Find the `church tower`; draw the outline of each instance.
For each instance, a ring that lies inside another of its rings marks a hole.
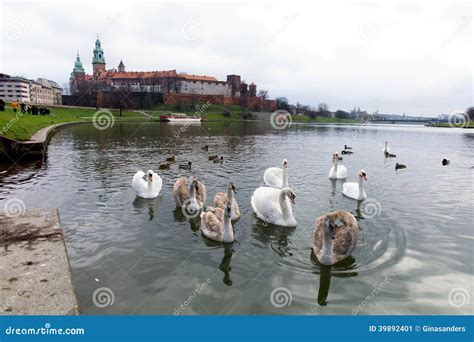
[[[70,81],[70,90],[71,94],[73,94],[79,92],[81,87],[83,84],[85,80],[85,71],[79,56],[79,52],[77,52],[76,61],[75,60],[73,71],[71,72]]]
[[[105,71],[106,61],[105,63],[104,53],[101,46],[101,43],[98,37],[97,38],[95,42],[95,47],[93,51],[93,58],[92,62],[93,68],[93,78],[96,79],[98,75],[101,71]]]

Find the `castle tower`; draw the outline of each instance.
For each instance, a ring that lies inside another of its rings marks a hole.
[[[118,66],[118,72],[125,72],[125,66],[122,61],[123,60],[121,60]]]
[[[231,96],[234,97],[239,97],[240,95],[240,89],[241,77],[238,75],[227,75],[227,83],[231,88]]]
[[[250,97],[256,97],[257,93],[257,88],[256,84],[252,82],[249,86],[249,89]]]
[[[79,52],[77,52],[76,61],[75,60],[73,71],[71,72],[70,81],[70,90],[71,94],[77,93],[80,89],[81,85],[85,80],[85,72],[82,63],[80,59]]]
[[[101,43],[98,37],[97,38],[95,42],[95,47],[93,51],[93,58],[92,62],[93,68],[93,77],[96,78],[101,71],[105,71],[106,61],[105,63],[104,53],[101,46]]]

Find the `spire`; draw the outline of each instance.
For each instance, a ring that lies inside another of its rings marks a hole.
[[[93,50],[93,57],[92,64],[104,64],[106,63],[105,60],[103,49],[102,50],[100,39],[99,41],[99,37],[97,34],[97,39],[95,43],[95,47]]]
[[[125,72],[125,65],[124,65],[122,60],[121,60],[118,66],[118,71],[121,72]]]
[[[78,50],[77,53],[76,60],[74,64],[73,73],[78,73],[80,72],[85,73],[82,63],[80,59],[79,52]]]

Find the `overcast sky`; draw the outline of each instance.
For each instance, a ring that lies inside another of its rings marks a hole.
[[[340,109],[349,110],[356,106],[372,112],[418,115],[435,115],[465,108],[473,104],[473,87],[472,2],[396,1],[332,1],[316,2],[280,1],[276,3],[173,3],[118,1],[2,1],[1,5],[2,15],[2,36],[0,72],[32,78],[45,77],[62,84],[67,82],[78,50],[87,73],[91,73],[92,50],[98,33],[101,40],[108,68],[116,68],[121,58],[129,71],[167,70],[175,69],[179,72],[210,75],[224,81],[227,74],[236,73],[249,83],[253,81],[262,89],[268,90],[270,97],[285,96],[293,103],[315,104],[326,102],[332,110]]]

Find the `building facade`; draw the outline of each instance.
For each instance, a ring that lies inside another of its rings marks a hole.
[[[6,102],[11,102],[15,101],[21,103],[34,104],[49,105],[49,106],[61,104],[61,99],[62,89],[56,82],[42,78],[38,78],[36,81],[27,79],[23,77],[11,76],[4,74],[0,74],[0,98]]]
[[[86,74],[78,53],[73,70],[70,76],[70,90],[72,95],[86,92],[101,91],[112,91],[117,90],[131,92],[174,93],[186,94],[191,96],[196,95],[214,95],[232,97],[241,97],[241,82],[242,84],[240,75],[228,75],[226,81],[221,81],[214,77],[205,75],[192,75],[184,73],[179,73],[175,70],[157,71],[126,71],[125,65],[121,59],[117,68],[107,70],[104,52],[98,37],[93,48],[92,69],[92,74]],[[252,82],[250,91],[245,94],[246,96],[257,97],[257,86]]]

